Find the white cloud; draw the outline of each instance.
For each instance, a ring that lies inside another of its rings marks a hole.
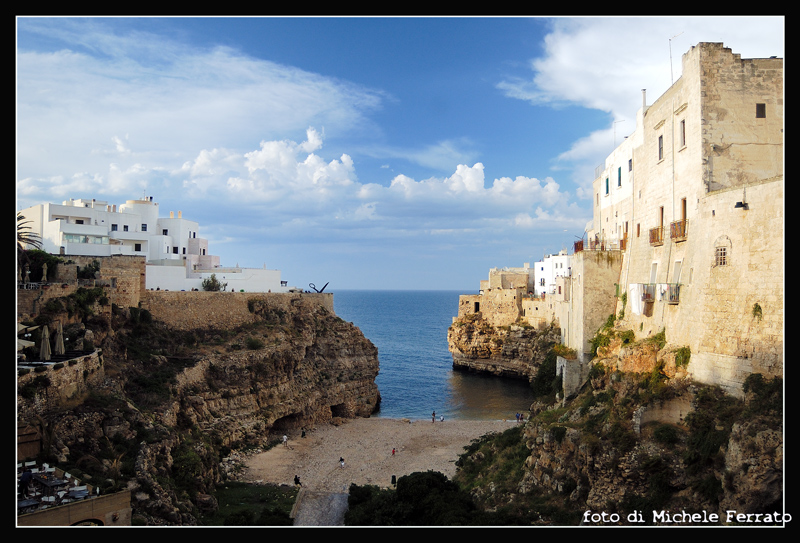
[[[311,125],[326,126],[340,134],[372,125],[367,116],[381,107],[382,93],[262,59],[255,59],[223,46],[206,50],[179,45],[161,36],[139,34],[135,36],[107,35],[95,29],[82,36],[69,36],[76,49],[48,53],[18,50],[18,151],[21,177],[55,175],[68,169],[102,171],[108,167],[108,160],[150,162],[165,165],[196,153],[198,149],[251,149],[254,141],[276,139],[301,132]],[[320,141],[309,138],[304,144],[310,152]],[[88,43],[95,56],[82,52]]]

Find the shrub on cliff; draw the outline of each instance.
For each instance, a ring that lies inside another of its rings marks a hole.
[[[561,390],[561,377],[556,375],[557,363],[557,353],[556,349],[551,349],[547,354],[539,367],[535,377],[531,382],[531,386],[535,398],[540,398],[554,395]]]
[[[223,291],[227,288],[227,283],[223,283],[218,280],[215,274],[212,273],[210,277],[202,281],[201,286],[204,291]]]
[[[352,526],[448,526],[495,525],[514,523],[504,516],[480,512],[468,493],[461,490],[458,485],[439,472],[430,471],[414,473],[398,478],[396,490],[381,490],[374,486],[359,487],[351,484],[348,500],[348,510],[345,516],[345,525]]]

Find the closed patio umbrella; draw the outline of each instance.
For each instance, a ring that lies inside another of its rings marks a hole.
[[[49,331],[47,326],[45,325],[42,331],[42,334],[40,350],[40,358],[42,361],[46,361],[50,360],[51,356],[51,351],[49,339]]]
[[[56,332],[54,342],[53,353],[57,355],[63,355],[65,352],[65,348],[63,334],[63,329],[62,322],[59,320]]]

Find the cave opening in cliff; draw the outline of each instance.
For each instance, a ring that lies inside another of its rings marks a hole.
[[[274,432],[280,433],[301,428],[304,424],[304,418],[298,413],[293,413],[278,419],[273,423],[272,430]]]
[[[331,413],[333,417],[337,417],[348,418],[352,416],[352,414],[348,408],[346,404],[331,405]]]

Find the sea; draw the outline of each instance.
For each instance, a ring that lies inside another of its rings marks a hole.
[[[341,318],[354,324],[378,348],[379,372],[376,381],[382,400],[378,412],[372,416],[387,418],[430,419],[434,411],[438,422],[441,415],[447,420],[514,420],[515,414],[527,412],[533,400],[533,394],[527,381],[454,370],[447,342],[447,331],[458,311],[459,291],[355,290],[338,290],[333,292],[335,313]]]

